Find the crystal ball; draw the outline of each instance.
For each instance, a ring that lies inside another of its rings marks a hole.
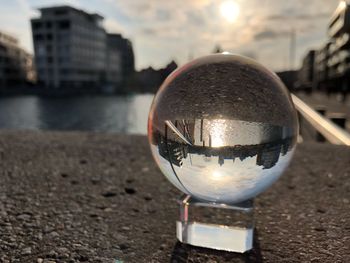
[[[266,189],[278,179],[291,161],[296,145],[298,130],[297,114],[289,92],[276,74],[255,61],[245,57],[229,54],[217,54],[203,57],[190,62],[174,71],[164,82],[155,96],[150,110],[148,122],[148,137],[153,157],[162,172],[171,183],[184,193],[205,201],[229,204],[242,202],[251,199]]]

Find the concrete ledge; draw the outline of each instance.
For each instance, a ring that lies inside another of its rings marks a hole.
[[[176,201],[180,193],[160,174],[151,157],[146,138],[142,136],[112,135],[85,133],[51,133],[2,131],[0,135],[0,262],[117,262],[121,260],[125,262],[344,262],[350,262],[350,194],[350,149],[342,146],[306,143],[299,146],[293,162],[286,174],[272,187],[256,199],[256,225],[254,250],[244,255],[215,251],[183,245],[176,241],[175,230],[178,209]]]

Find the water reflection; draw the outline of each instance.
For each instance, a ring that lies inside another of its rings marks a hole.
[[[243,201],[254,196],[263,191],[277,179],[290,161],[295,145],[295,135],[293,129],[264,123],[217,119],[212,120],[206,119],[198,119],[194,120],[178,120],[166,121],[163,126],[153,130],[151,141],[151,149],[164,174],[181,190],[202,199],[214,201],[235,202]]]
[[[64,130],[72,130],[95,131],[146,134],[147,120],[148,112],[154,95],[135,95],[137,96],[113,97],[87,97],[65,98],[40,98],[28,96],[24,97],[18,97],[0,98],[0,128],[7,129],[23,129]]]
[[[38,98],[36,97],[10,97],[6,98],[0,98],[0,128],[13,129],[36,129],[40,126],[40,122],[38,118],[38,106],[37,108]]]

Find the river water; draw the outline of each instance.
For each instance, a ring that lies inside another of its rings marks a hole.
[[[147,134],[147,119],[149,110],[153,97],[150,93],[145,95],[121,96],[92,96],[69,98],[46,98],[31,96],[7,97],[0,98],[0,129],[42,130],[81,131],[93,131],[138,134]]]

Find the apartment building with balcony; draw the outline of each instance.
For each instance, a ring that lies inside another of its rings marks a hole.
[[[330,23],[328,30],[328,34],[330,39],[329,51],[329,55],[327,64],[328,70],[328,79],[336,79],[340,78],[347,79],[350,68],[350,8],[349,3],[345,1],[341,1],[338,7],[332,17]]]
[[[306,55],[303,60],[301,69],[298,71],[298,75],[297,77],[298,81],[296,84],[298,88],[307,89],[312,88],[314,79],[314,72],[315,72],[314,68],[315,62],[314,64],[316,51],[314,50],[310,50]]]
[[[305,56],[303,64],[299,72],[299,85],[306,86],[310,79],[304,78],[306,72],[308,72],[312,63],[314,69],[312,82],[315,89],[323,89],[332,92],[330,91],[340,92],[338,91],[346,92],[350,91],[349,83],[350,79],[350,4],[346,1],[342,0],[339,4],[332,16],[327,30],[328,38],[325,44],[315,51],[313,63],[309,53]]]
[[[331,43],[332,42],[327,42],[327,43],[322,46],[322,47],[315,51],[314,62],[314,78],[313,83],[318,85],[319,86],[326,83],[327,82],[329,78],[328,74],[329,68],[328,69],[329,54],[329,50]]]

